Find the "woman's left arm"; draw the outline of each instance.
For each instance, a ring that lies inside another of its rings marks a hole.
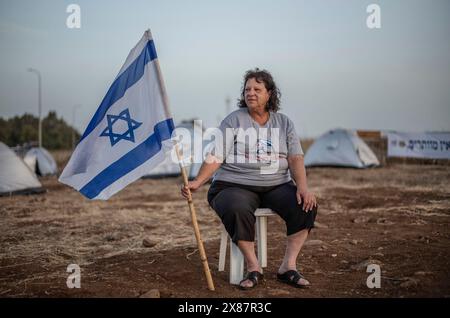
[[[297,190],[296,197],[297,195],[298,204],[301,204],[303,201],[303,210],[308,212],[318,205],[314,194],[308,191],[307,182],[306,172],[304,164],[304,160],[303,155],[292,155],[287,158],[289,168],[291,175],[295,182],[297,186]]]

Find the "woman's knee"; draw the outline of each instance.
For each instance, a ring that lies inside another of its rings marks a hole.
[[[314,227],[314,223],[317,215],[317,206],[313,208],[313,209],[309,211],[305,211],[304,209],[299,206],[299,207],[288,210],[284,219],[284,220],[288,228],[303,229],[310,228]]]
[[[214,199],[212,203],[213,208],[220,214],[227,215],[242,215],[253,214],[259,204],[259,200],[256,194],[250,193],[242,193],[238,190],[230,189],[231,190],[226,189],[218,194]]]
[[[221,215],[222,220],[230,222],[231,221],[235,221],[233,222],[240,221],[246,223],[250,222],[253,223],[255,222],[256,218],[254,214],[254,209],[250,206],[245,207],[237,205],[231,204],[227,207],[227,208],[222,210],[222,217]]]

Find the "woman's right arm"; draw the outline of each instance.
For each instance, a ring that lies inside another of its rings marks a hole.
[[[196,191],[199,188],[209,180],[217,169],[221,166],[222,162],[216,157],[212,155],[208,155],[205,161],[203,162],[201,167],[197,176],[194,180],[190,181],[187,186],[184,185],[181,190],[182,196],[189,200],[188,188],[192,192]]]

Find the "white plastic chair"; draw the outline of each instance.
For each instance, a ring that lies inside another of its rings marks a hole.
[[[277,214],[270,209],[262,208],[255,210],[256,222],[257,255],[261,267],[263,268],[267,267],[267,216],[275,215]],[[244,273],[244,257],[237,245],[232,242],[230,237],[230,284],[238,284],[243,279]],[[226,255],[227,243],[229,236],[224,226],[222,224],[219,260],[219,271],[224,271]]]

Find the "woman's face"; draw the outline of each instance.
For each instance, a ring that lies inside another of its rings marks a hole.
[[[270,91],[267,91],[264,82],[258,83],[255,78],[251,78],[246,81],[244,96],[247,107],[253,111],[259,110],[257,111],[265,110],[265,107],[270,97]]]

